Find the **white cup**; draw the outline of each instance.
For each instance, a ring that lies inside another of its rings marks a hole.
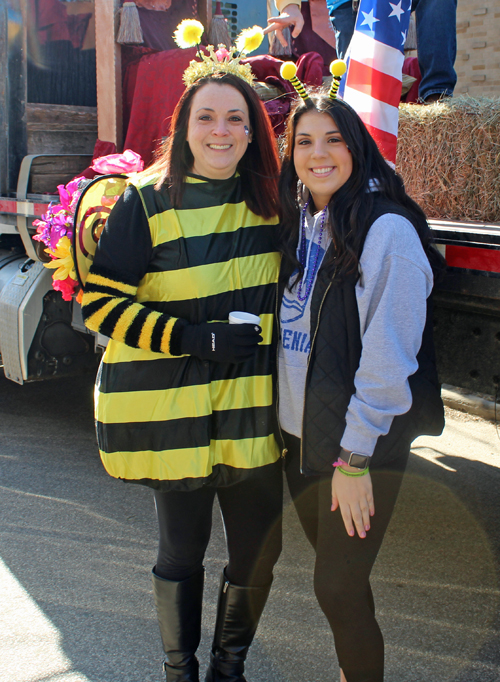
[[[229,324],[252,324],[260,326],[261,320],[259,316],[255,315],[245,312],[238,311],[234,311],[229,314]]]

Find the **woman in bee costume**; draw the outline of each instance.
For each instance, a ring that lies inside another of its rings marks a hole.
[[[166,656],[164,666],[167,682],[198,682],[196,651],[200,640],[205,551],[210,537],[213,501],[218,496],[227,535],[229,561],[222,575],[214,639],[206,681],[244,682],[244,662],[270,589],[273,568],[281,551],[280,515],[282,499],[280,453],[274,438],[275,415],[272,378],[272,333],[279,263],[275,245],[278,161],[272,130],[263,107],[251,85],[252,75],[233,50],[211,51],[189,67],[184,77],[187,87],[173,115],[171,135],[157,164],[133,179],[113,210],[102,234],[86,284],[82,307],[87,326],[110,337],[96,383],[96,418],[98,442],[103,464],[111,476],[154,488],[160,535],[158,558],[152,577],[161,635]],[[261,325],[227,323],[231,311],[243,311],[260,316]]]

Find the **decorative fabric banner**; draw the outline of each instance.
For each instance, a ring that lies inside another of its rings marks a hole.
[[[361,0],[354,33],[349,48],[347,76],[344,78],[343,99],[355,109],[372,135],[385,159],[393,166],[395,165],[398,127],[398,110],[402,86],[402,70],[404,59],[404,48],[409,25],[411,10],[411,0],[400,0],[394,3],[387,0]]]
[[[312,30],[324,40],[328,44],[334,49],[336,46],[335,33],[332,26],[327,5],[326,0],[309,0],[310,13],[311,17]]]

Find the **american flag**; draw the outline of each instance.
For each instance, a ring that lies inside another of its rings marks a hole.
[[[349,47],[348,68],[345,78],[342,96],[358,113],[376,142],[383,156],[391,165],[395,165],[398,127],[398,107],[401,95],[404,46],[408,30],[411,10],[411,0],[361,0],[354,33]]]

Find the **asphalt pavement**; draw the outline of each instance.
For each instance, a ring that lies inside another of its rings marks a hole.
[[[157,533],[151,492],[146,488],[116,481],[106,476],[98,457],[93,428],[91,376],[19,386],[0,376],[0,682],[160,682],[162,656],[151,591],[150,571],[155,559]],[[398,504],[372,577],[379,621],[386,639],[386,682],[500,682],[500,442],[494,423],[449,410],[444,436],[416,440]],[[288,499],[285,514],[284,550],[276,570],[274,587],[248,660],[248,682],[325,682],[339,679],[331,634],[312,592],[313,557]],[[218,510],[214,508],[214,531],[205,562],[207,571],[202,643],[199,651],[202,667],[206,666],[213,627],[218,578],[225,561],[224,537]]]

